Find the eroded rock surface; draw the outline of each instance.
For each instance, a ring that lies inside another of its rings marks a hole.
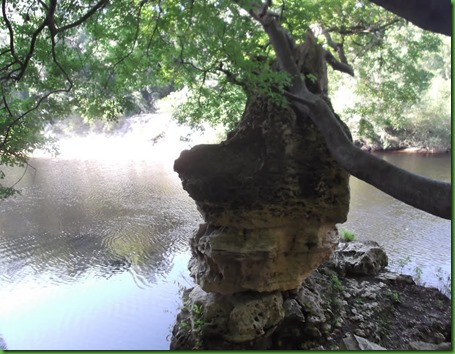
[[[337,251],[334,255],[332,261],[339,272],[343,272],[349,275],[374,275],[379,273],[382,269],[388,265],[388,258],[385,252],[376,241],[367,241],[365,242],[344,242],[339,244]]]
[[[249,290],[267,292],[296,288],[313,269],[330,257],[338,239],[335,224],[346,221],[349,205],[349,175],[337,165],[330,155],[322,137],[308,117],[297,116],[291,108],[277,107],[266,100],[256,97],[249,100],[241,122],[224,143],[212,145],[200,145],[183,152],[173,167],[181,179],[183,187],[195,201],[206,222],[196,233],[191,242],[193,254],[191,271],[198,284],[206,291],[228,294]]]
[[[345,222],[349,206],[349,195],[348,174],[339,167],[328,151],[323,138],[309,118],[296,115],[291,108],[278,107],[264,99],[256,98],[249,100],[242,119],[237,129],[232,132],[227,140],[219,144],[194,146],[191,150],[185,150],[175,162],[174,169],[182,180],[183,187],[195,201],[207,223],[217,226],[225,226],[250,229],[285,226],[291,223],[300,223],[304,220],[318,220],[321,224]]]
[[[190,263],[190,272],[195,281],[206,291],[226,294],[252,290],[262,292],[293,289],[297,288],[308,274],[329,258],[337,245],[339,236],[336,228],[330,226],[313,228],[292,224],[280,227],[253,229],[238,229],[230,227],[215,228],[203,223],[191,241],[191,246],[193,257]]]
[[[212,349],[236,350],[251,349],[296,350],[318,349],[322,350],[341,349],[365,350],[382,348],[397,350],[419,349],[426,350],[449,350],[451,346],[451,300],[435,288],[427,288],[415,284],[411,277],[393,273],[381,267],[378,275],[347,274],[331,260],[338,257],[336,251],[333,258],[311,273],[297,290],[267,293],[248,292],[229,296],[204,292],[200,287],[194,288],[184,301],[185,305],[174,328],[171,349]],[[382,256],[377,252],[372,252],[379,257],[371,256],[371,263],[377,263]],[[194,323],[188,327],[181,323]],[[356,246],[368,248],[368,244]],[[197,312],[191,309],[196,305]],[[370,243],[371,248],[377,247]]]

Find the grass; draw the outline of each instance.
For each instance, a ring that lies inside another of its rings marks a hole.
[[[355,240],[356,238],[355,234],[349,231],[344,229],[341,234],[341,239],[346,242],[350,242]]]
[[[446,274],[441,267],[438,267],[437,271],[436,272],[436,278],[438,279],[439,283],[438,290],[439,288],[440,292],[447,296],[451,298],[451,288],[452,283],[450,274]]]

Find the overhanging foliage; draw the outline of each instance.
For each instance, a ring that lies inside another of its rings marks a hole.
[[[309,28],[315,33],[325,59],[336,70],[356,75],[355,65],[372,74],[378,64],[386,67],[387,76],[379,81],[386,88],[378,91],[389,96],[377,97],[398,107],[402,101],[416,102],[428,83],[427,72],[419,60],[420,51],[438,50],[439,40],[435,35],[424,33],[420,39],[409,41],[408,28],[403,20],[381,8],[367,2],[347,0],[314,1],[283,0],[265,4],[255,1],[200,0],[137,0],[95,1],[87,0],[13,1],[2,0],[2,30],[0,34],[0,81],[1,85],[0,136],[1,164],[26,163],[27,153],[47,143],[40,133],[45,124],[75,111],[83,116],[114,119],[133,104],[132,93],[150,85],[156,86],[173,84],[176,89],[188,86],[192,97],[177,114],[179,119],[196,125],[204,120],[231,125],[238,119],[248,93],[267,94],[278,103],[287,104],[284,94],[290,82],[303,88],[305,84],[284,66],[278,71],[275,61],[292,60],[292,52],[280,57],[276,42],[251,16],[272,16],[287,34],[286,41],[303,42]],[[374,107],[374,90],[366,91],[371,98],[371,104],[363,109]],[[309,74],[305,80],[318,80],[317,75]]]

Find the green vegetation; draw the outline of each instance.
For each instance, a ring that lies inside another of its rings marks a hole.
[[[193,350],[199,350],[203,349],[202,336],[202,329],[204,322],[203,316],[204,314],[204,309],[202,304],[193,304],[192,308],[191,309],[191,316],[193,325],[192,329],[193,331],[193,335],[195,339],[195,344]]]
[[[452,287],[451,274],[445,274],[445,273],[440,266],[437,270],[436,273],[436,277],[438,280],[439,284],[438,288],[441,292],[442,293],[450,297],[451,297],[451,291]]]
[[[330,281],[328,290],[326,296],[334,314],[338,314],[340,311],[342,307],[342,305],[341,301],[343,297],[342,296],[344,289],[344,287],[341,281],[337,275],[338,274],[331,274],[330,277]]]
[[[399,272],[402,273],[403,273],[405,266],[407,266],[411,261],[411,260],[410,256],[406,256],[405,258],[402,258],[398,260],[398,265],[400,269]]]
[[[336,273],[332,273],[330,276],[330,286],[334,293],[339,293],[343,291],[344,289],[344,288],[340,279]]]
[[[358,59],[359,68],[355,81],[337,74],[339,80],[335,80],[334,104],[339,114],[344,117],[355,139],[363,141],[377,148],[417,147],[446,150],[451,147],[451,109],[450,105],[451,83],[450,69],[451,47],[450,38],[436,38],[424,31],[415,31],[407,27],[389,34],[390,47],[379,47],[369,55]],[[403,38],[407,38],[409,42],[407,47],[399,51]],[[403,70],[400,74],[393,72],[398,65]]]
[[[383,334],[383,335],[388,336],[393,323],[393,319],[391,318],[391,314],[394,313],[393,307],[389,309],[386,309],[382,312],[378,314],[378,323]]]
[[[387,294],[387,295],[393,302],[398,304],[401,303],[401,299],[400,295],[398,291],[395,291],[389,290]]]
[[[350,242],[355,240],[356,238],[355,234],[347,230],[342,230],[341,239],[345,242]]]
[[[358,297],[354,299],[354,303],[357,305],[363,305],[364,303],[364,299],[359,297]]]
[[[180,314],[177,318],[177,325],[179,330],[186,333],[186,335],[191,335],[194,341],[194,345],[193,350],[199,350],[203,349],[202,335],[202,331],[204,323],[204,305],[196,303],[192,304],[188,296],[191,289],[187,289],[183,286],[178,285],[180,289],[179,292],[182,297],[182,304],[180,308]]]
[[[414,271],[413,278],[416,283],[423,286],[426,284],[422,281],[422,276],[423,272],[421,267],[417,266],[414,269]]]
[[[241,117],[247,98],[265,94],[276,104],[287,104],[283,94],[290,81],[288,73],[276,68],[276,55],[268,35],[249,13],[257,13],[262,5],[257,1],[203,0],[199,1],[177,0],[154,1],[148,0],[79,0],[19,1],[3,2],[0,37],[0,165],[26,165],[28,155],[36,148],[52,149],[52,143],[41,134],[46,125],[72,115],[81,116],[86,123],[93,119],[115,120],[123,115],[152,110],[155,99],[172,90],[188,89],[187,100],[176,109],[174,116],[178,121],[197,127],[206,122],[232,128]],[[284,30],[298,43],[302,42],[308,29],[312,29],[318,42],[337,62],[349,67],[356,74],[354,78],[329,68],[330,94],[344,94],[352,104],[339,110],[359,137],[388,144],[388,134],[399,132],[402,141],[421,142],[426,146],[447,145],[450,127],[447,119],[450,75],[449,42],[440,35],[421,30],[402,19],[371,3],[354,0],[333,0],[324,2],[289,0],[277,1],[268,9],[276,13]],[[15,192],[11,186],[0,185],[0,197],[7,197]],[[304,76],[309,85],[319,77],[310,72]],[[346,88],[352,87],[353,97]]]
[[[426,282],[423,281],[424,269],[418,266],[412,267],[414,268],[408,266],[411,264],[412,260],[410,256],[407,256],[399,260],[395,263],[398,267],[398,272],[401,274],[407,274],[411,275],[416,283],[417,284],[422,286],[426,286]],[[437,287],[439,291],[447,296],[451,297],[451,275],[444,272],[442,268],[438,267],[433,275],[438,282]],[[428,271],[426,271],[427,276],[428,278]]]

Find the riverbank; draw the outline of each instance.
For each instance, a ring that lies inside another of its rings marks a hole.
[[[436,149],[416,148],[403,148],[405,149],[391,150],[383,150],[381,151],[392,153],[414,154],[450,154],[451,150]]]
[[[432,148],[422,147],[413,147],[399,144],[397,145],[393,145],[386,147],[380,145],[374,144],[369,144],[362,140],[355,140],[355,145],[364,151],[373,152],[384,152],[395,153],[418,154],[442,154],[451,153],[451,147],[436,147]]]
[[[245,313],[235,315],[227,312],[225,318],[220,317],[220,309],[214,308],[213,293],[209,297],[198,287],[188,290],[184,299],[184,305],[173,331],[171,349],[230,349],[234,350],[251,349],[290,350],[337,350],[341,349],[356,350],[380,349],[401,350],[449,350],[451,346],[451,300],[437,289],[424,287],[416,284],[412,277],[391,272],[386,268],[388,261],[385,252],[374,241],[341,243],[331,259],[311,274],[297,290],[274,295],[273,307],[249,304],[248,295],[244,294],[235,299],[236,303],[242,302]],[[261,307],[261,313],[252,320],[233,324],[232,318],[248,319],[253,307]],[[250,341],[244,341],[250,333],[263,333],[260,337]]]

